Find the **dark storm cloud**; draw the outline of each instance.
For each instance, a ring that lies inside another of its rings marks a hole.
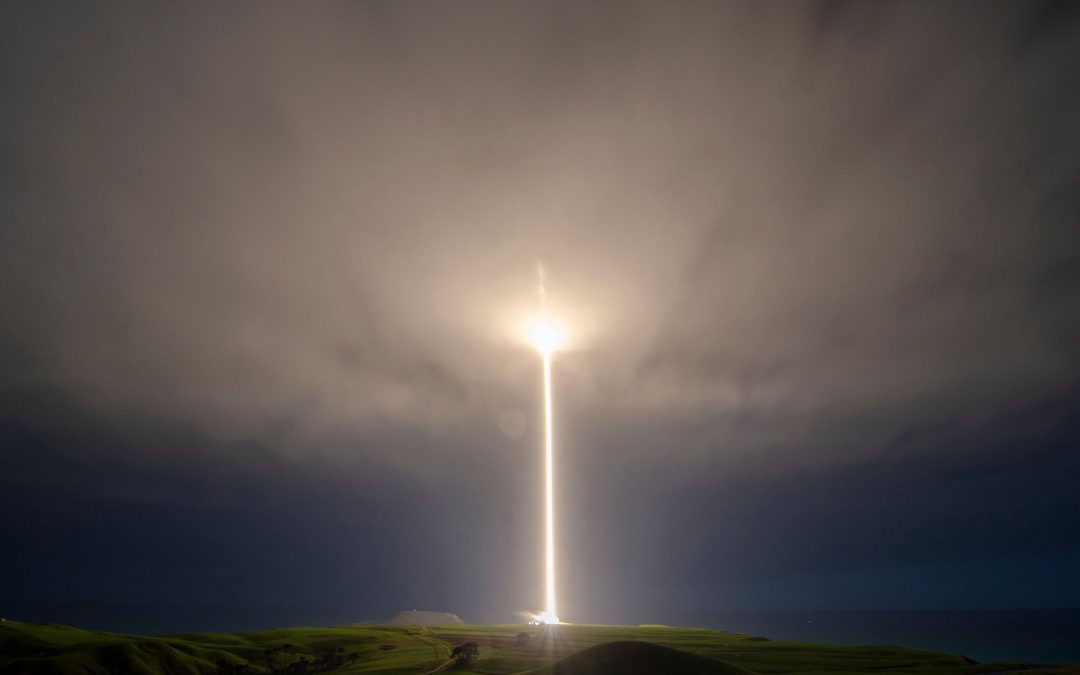
[[[317,4],[313,5],[42,5],[7,7],[1,31],[4,230],[0,237],[1,356],[12,462],[25,462],[65,418],[85,420],[53,446],[79,494],[127,494],[99,474],[140,487],[149,471],[165,493],[206,500],[204,490],[252,481],[251,498],[278,489],[277,475],[297,471],[295,500],[329,481],[367,481],[368,510],[401,489],[473,492],[484,497],[446,512],[474,518],[530,482],[492,478],[491,465],[527,478],[535,432],[535,360],[520,343],[520,320],[536,307],[533,266],[544,259],[553,310],[567,320],[572,343],[558,364],[560,426],[569,466],[614,484],[600,491],[612,505],[635,502],[626,482],[650,476],[649,499],[669,504],[646,519],[657,527],[691,509],[706,513],[717,530],[689,531],[675,568],[758,568],[786,557],[828,570],[900,556],[953,559],[963,547],[998,555],[989,525],[921,557],[921,532],[960,507],[956,499],[921,512],[892,542],[864,537],[897,514],[878,503],[861,523],[843,516],[874,495],[826,496],[868,474],[872,486],[891,472],[852,468],[900,466],[881,493],[939,493],[942,467],[980,466],[986,452],[1007,466],[1027,462],[1026,486],[1073,465],[1080,315],[1078,23],[1069,4],[851,3],[758,4],[582,3]],[[748,529],[724,529],[709,499],[731,491],[746,520],[806,533],[804,524],[762,507],[810,472],[816,476],[793,494],[827,515],[818,539],[877,542],[819,558],[801,538],[779,538],[745,563],[724,557],[722,549],[761,541]],[[1055,551],[1077,549],[1066,486],[1052,480],[1040,502],[1017,493],[1016,550],[1044,530]],[[567,509],[602,510],[583,482],[567,478]],[[207,472],[177,470],[182,445]],[[490,524],[504,541],[528,522]],[[610,544],[647,557],[626,532]],[[599,554],[580,562],[580,574],[611,562]],[[14,405],[31,394],[64,404]],[[946,516],[944,539],[968,526]]]

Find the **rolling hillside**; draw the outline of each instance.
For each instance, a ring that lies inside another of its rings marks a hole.
[[[707,675],[889,673],[959,675],[989,673],[1080,673],[1080,666],[1053,668],[1031,664],[976,664],[960,656],[885,646],[858,647],[770,641],[764,638],[713,630],[654,626],[615,626],[565,625],[550,629],[514,625],[364,626],[321,628],[291,628],[242,633],[195,633],[152,637],[88,631],[65,626],[7,622],[0,625],[0,675],[202,675],[346,673],[419,674],[446,671],[492,675],[531,673],[550,675],[586,675],[657,672]],[[466,642],[476,642],[479,657],[462,668],[449,659],[451,649]]]

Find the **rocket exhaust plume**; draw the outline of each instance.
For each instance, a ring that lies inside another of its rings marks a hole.
[[[545,497],[545,606],[543,612],[535,618],[534,623],[559,624],[556,606],[555,544],[554,525],[554,456],[551,369],[552,355],[563,339],[561,328],[547,317],[543,267],[538,264],[539,290],[541,305],[541,315],[527,326],[529,338],[541,356],[543,373],[544,413]]]

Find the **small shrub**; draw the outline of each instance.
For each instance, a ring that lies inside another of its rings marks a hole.
[[[451,651],[451,656],[456,662],[460,666],[467,664],[479,657],[479,646],[477,642],[471,641],[457,646]]]

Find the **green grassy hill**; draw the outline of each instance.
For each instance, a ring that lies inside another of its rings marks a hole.
[[[412,626],[364,626],[329,628],[292,628],[243,633],[196,633],[153,637],[86,631],[64,626],[8,622],[0,624],[0,675],[202,675],[346,673],[419,674],[444,670],[458,674],[495,675],[526,673],[550,675],[591,675],[603,673],[772,674],[917,673],[927,675],[975,675],[985,673],[1080,673],[1080,667],[1049,668],[1027,664],[974,664],[959,656],[887,646],[845,646],[769,641],[763,638],[714,630],[653,626],[611,626],[565,625],[550,629],[511,625],[501,626],[453,625],[428,627]],[[477,642],[479,657],[461,669],[448,659],[452,647],[468,642]]]
[[[551,665],[532,671],[536,675],[604,675],[612,672],[621,675],[653,675],[657,673],[681,673],[685,675],[747,675],[748,671],[715,659],[643,641],[615,641],[592,646],[557,661]]]

